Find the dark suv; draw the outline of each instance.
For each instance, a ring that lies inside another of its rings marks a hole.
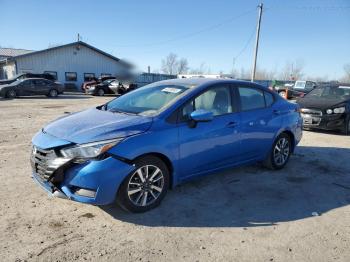
[[[16,76],[10,79],[4,80],[0,80],[0,85],[3,85],[12,83],[18,80],[21,80],[29,78],[42,78],[53,81],[56,81],[55,77],[53,75],[46,73],[41,74],[29,73],[25,73],[17,75]]]

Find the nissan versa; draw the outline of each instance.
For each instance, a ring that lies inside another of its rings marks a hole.
[[[34,180],[53,195],[85,203],[104,205],[116,202],[125,209],[134,212],[143,212],[158,206],[169,188],[187,180],[227,168],[250,163],[262,162],[271,169],[279,169],[285,166],[289,158],[302,136],[302,119],[299,112],[299,106],[288,102],[277,94],[259,85],[249,82],[232,80],[186,79],[177,79],[158,82],[145,86],[113,100],[103,105],[57,119],[46,126],[33,137],[31,159]]]

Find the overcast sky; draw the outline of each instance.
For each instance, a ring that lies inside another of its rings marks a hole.
[[[1,21],[0,26],[0,46],[38,50],[47,48],[49,45],[64,44],[75,41],[77,33],[81,34],[84,41],[102,50],[135,63],[142,70],[146,70],[149,64],[153,70],[160,69],[161,59],[171,52],[188,59],[190,66],[196,68],[203,63],[210,68],[212,73],[223,71],[229,73],[232,69],[234,57],[236,69],[244,68],[250,70],[252,62],[257,16],[257,6],[260,1],[252,0],[237,0],[163,1],[133,1],[129,0],[105,1],[62,0],[58,1],[26,1],[0,0]],[[298,61],[304,63],[305,75],[321,77],[336,78],[343,76],[343,65],[350,62],[350,0],[297,0],[289,1],[265,0],[258,60],[258,67],[278,71],[288,61]]]

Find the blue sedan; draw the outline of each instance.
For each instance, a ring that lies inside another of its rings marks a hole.
[[[166,194],[168,189],[188,180],[225,169],[257,162],[261,162],[271,169],[281,169],[286,165],[291,154],[302,137],[302,121],[297,104],[290,103],[266,88],[250,82],[220,79],[215,80],[203,79],[177,79],[158,82],[145,86],[98,107],[65,116],[50,123],[35,135],[32,140],[33,147],[31,155],[32,175],[35,181],[54,196],[97,205],[104,205],[116,202],[125,209],[132,212],[143,212],[158,206]]]

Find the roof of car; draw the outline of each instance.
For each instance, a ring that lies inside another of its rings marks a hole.
[[[258,85],[258,84],[247,81],[241,80],[222,78],[177,78],[175,79],[164,80],[157,83],[160,83],[170,85],[184,85],[192,87],[195,87],[204,84],[209,84],[224,83],[233,83],[237,84],[241,83],[248,84],[246,83],[253,84]],[[260,85],[259,85],[259,86],[263,87]]]

